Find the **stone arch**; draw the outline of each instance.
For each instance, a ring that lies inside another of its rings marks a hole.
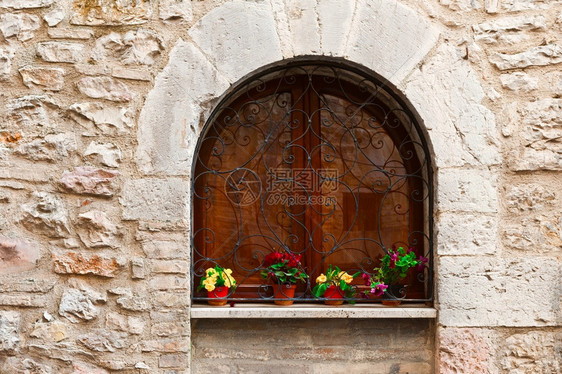
[[[188,38],[178,41],[170,53],[168,64],[157,77],[154,88],[148,95],[139,119],[136,160],[139,171],[144,175],[155,179],[181,194],[186,193],[193,156],[202,127],[214,105],[230,86],[251,72],[269,64],[297,56],[329,56],[342,58],[375,71],[395,87],[415,108],[426,131],[436,169],[434,182],[437,189],[435,209],[436,259],[441,254],[482,254],[480,245],[471,240],[473,232],[463,232],[453,225],[459,220],[470,220],[474,227],[485,226],[490,237],[494,237],[497,225],[496,166],[500,161],[494,115],[481,104],[484,92],[474,71],[453,46],[441,40],[439,27],[426,16],[398,1],[376,0],[347,1],[340,12],[333,12],[334,1],[325,1],[316,8],[303,8],[296,14],[284,1],[274,0],[256,2],[236,0],[222,4],[201,18],[188,32]],[[448,305],[447,279],[437,274],[437,301],[440,305],[440,323],[447,325],[469,319],[474,310]],[[189,218],[189,208],[186,202],[179,210],[174,215]]]

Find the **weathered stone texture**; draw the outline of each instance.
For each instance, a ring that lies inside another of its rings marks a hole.
[[[441,269],[437,282],[438,292],[440,296],[440,322],[446,326],[472,326],[476,327],[495,326],[555,326],[560,316],[560,262],[555,259],[534,256],[521,259],[504,259],[473,257],[444,257],[440,259],[439,269]],[[523,303],[530,291],[533,295],[533,303]]]
[[[0,31],[6,39],[14,37],[21,41],[26,41],[32,38],[40,26],[40,20],[37,16],[24,13],[15,14],[13,13],[0,14]]]
[[[345,55],[355,61],[374,70],[396,84],[402,81],[428,52],[435,46],[440,34],[439,30],[426,20],[422,18],[412,9],[396,1],[372,0],[358,0],[355,16],[347,43]],[[394,27],[399,23],[401,27]],[[378,35],[374,39],[372,35]]]
[[[152,11],[151,2],[147,0],[132,1],[96,0],[73,0],[73,12],[70,20],[71,24],[80,25],[101,26],[134,25],[145,23],[152,15]]]
[[[85,255],[73,252],[66,253],[53,253],[54,272],[61,274],[81,274],[79,275],[91,274],[103,277],[115,277],[115,273],[123,266],[122,260],[114,257],[107,257],[96,255]]]
[[[75,133],[62,133],[60,134],[52,134],[37,138],[29,142],[23,142],[15,149],[15,153],[33,161],[48,161],[52,162],[61,161],[70,156],[77,148]]]
[[[63,42],[45,42],[37,44],[37,55],[47,62],[54,62],[77,63],[83,59],[84,48],[83,44]]]
[[[15,55],[15,49],[8,47],[0,47],[0,80],[4,80],[9,78],[11,74],[12,66],[12,60]]]
[[[513,54],[495,53],[490,56],[490,62],[496,66],[499,70],[508,70],[520,68],[525,68],[531,66],[542,66],[562,63],[562,47],[555,44],[549,44],[547,45],[534,47],[524,52]]]
[[[502,86],[503,87],[515,92],[529,92],[538,89],[538,78],[533,77],[525,73],[521,72],[517,72],[510,74],[501,74],[500,78]]]
[[[484,92],[478,81],[478,77],[467,62],[458,56],[452,47],[448,45],[441,45],[438,49],[436,54],[429,59],[419,71],[415,70],[413,74],[404,82],[406,95],[419,112],[433,142],[434,160],[438,167],[445,167],[471,165],[495,165],[499,163],[501,158],[497,146],[499,142],[494,115],[490,110],[483,106]]]
[[[104,134],[109,135],[114,135],[118,133],[124,133],[127,129],[133,125],[132,114],[124,107],[112,106],[112,105],[96,103],[78,103],[70,106],[71,115],[76,114],[72,117],[85,127],[89,127],[88,124],[91,123]]]
[[[463,373],[500,373],[494,362],[497,346],[496,340],[497,338],[492,330],[473,328],[468,329],[450,328],[438,328],[440,372],[444,374]]]
[[[88,247],[91,248],[110,247],[115,248],[119,247],[118,237],[118,228],[108,217],[105,212],[94,210],[80,214],[78,217],[78,227],[77,231],[81,241]]]
[[[508,210],[513,213],[529,211],[539,211],[550,206],[552,206],[556,198],[556,193],[553,191],[538,184],[525,184],[523,185],[514,185],[506,186],[506,194],[505,196]]]
[[[118,349],[125,348],[125,334],[118,332],[107,330],[99,329],[90,333],[83,335],[77,337],[77,341],[89,349],[94,351],[103,352],[114,352]]]
[[[66,209],[60,199],[53,195],[45,192],[34,192],[32,195],[32,202],[22,205],[23,215],[20,222],[29,230],[35,233],[40,233],[52,237],[58,238],[63,237],[67,237],[70,233]]]
[[[521,40],[521,35],[514,35],[515,33],[528,30],[535,31],[542,31],[546,29],[545,17],[541,15],[534,15],[532,16],[525,16],[502,18],[492,21],[479,24],[473,26],[475,36],[475,40],[492,44],[504,42],[510,44]]]
[[[154,179],[143,179],[126,181],[124,185],[122,195],[119,200],[123,208],[123,218],[127,220],[133,220],[137,219],[148,220],[170,221],[185,220],[187,212],[187,191],[188,185],[184,180],[170,178],[166,180]]]
[[[91,142],[88,146],[83,155],[87,158],[95,160],[99,163],[103,165],[108,167],[117,168],[121,160],[121,151],[116,145],[108,143],[103,143]]]
[[[100,169],[90,167],[82,166],[80,167],[76,167],[72,172],[68,171],[64,172],[60,180],[61,186],[66,190],[73,193],[109,197],[114,196],[115,188],[113,181],[119,174],[117,171]]]
[[[65,10],[62,8],[56,7],[44,15],[43,18],[48,25],[48,26],[52,27],[58,25],[64,18],[66,14]]]
[[[191,21],[193,17],[192,2],[173,0],[160,0],[159,3],[159,13],[158,11],[159,18],[165,21],[172,21],[176,20],[187,21]]]
[[[38,86],[51,91],[59,91],[63,88],[65,71],[61,68],[56,68],[33,66],[25,66],[19,69],[24,84],[28,87]]]
[[[38,261],[41,255],[37,244],[29,242],[20,238],[9,238],[4,236],[0,236],[0,274],[6,274],[17,273],[30,270],[36,267]]]
[[[30,336],[41,339],[44,341],[53,342],[60,342],[68,337],[67,325],[61,321],[54,320],[50,322],[36,323],[33,330],[30,334]]]
[[[503,231],[503,242],[508,248],[513,249],[527,251],[531,254],[538,253],[547,253],[558,254],[562,253],[562,216],[558,214],[545,217],[543,216],[532,218],[524,218],[519,222],[512,224],[506,226]]]
[[[56,0],[0,0],[0,8],[22,9],[41,8],[50,6]]]
[[[129,31],[123,36],[114,32],[96,40],[96,46],[91,55],[92,59],[99,62],[106,62],[109,57],[127,65],[152,65],[163,49],[163,40],[155,33],[149,30],[138,29],[137,31]]]
[[[522,128],[520,135],[523,145],[520,149],[512,152],[513,156],[510,161],[509,165],[511,169],[516,171],[533,170],[562,170],[562,146],[560,140],[562,133],[562,99],[544,99],[522,105],[518,110],[519,119],[515,119],[521,122]]]
[[[560,360],[560,355],[562,347],[562,335],[561,331],[555,332],[546,331],[542,332],[538,331],[520,334],[515,334],[507,338],[504,343],[505,347],[501,355],[501,365],[503,369],[510,373],[532,374],[537,373],[559,373],[562,369],[562,360]]]
[[[133,96],[127,85],[112,78],[108,77],[87,77],[80,80],[77,84],[79,91],[89,97],[98,99],[100,98],[112,101],[121,102],[126,102],[131,100]]]
[[[41,363],[39,363],[29,358],[19,357],[8,357],[4,362],[3,366],[0,369],[2,373],[19,374],[55,374],[51,366]]]
[[[22,342],[21,341],[20,332],[21,314],[14,311],[0,311],[0,352],[10,353],[12,354],[17,352]]]
[[[106,297],[90,290],[86,289],[69,288],[64,290],[59,306],[59,314],[74,323],[91,320],[98,317],[100,313],[100,309],[93,304],[95,304],[106,301]]]
[[[189,34],[193,40],[211,60],[214,66],[232,82],[237,80],[258,67],[283,59],[280,48],[280,43],[275,28],[275,22],[269,10],[269,6],[264,2],[241,2],[237,1],[227,3],[210,11],[190,29]],[[267,46],[267,48],[254,49],[253,45]],[[228,23],[220,21],[229,19]]]

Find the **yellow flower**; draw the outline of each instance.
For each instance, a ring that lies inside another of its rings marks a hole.
[[[208,268],[206,271],[206,276],[209,277],[213,272],[214,274],[215,270],[214,268]]]
[[[232,270],[230,269],[225,269],[225,272],[227,275],[231,275],[232,274]]]
[[[322,283],[326,282],[327,279],[325,275],[322,273],[321,275],[317,277],[316,282],[317,283]]]
[[[205,284],[205,289],[210,292],[211,290],[212,292],[215,288],[215,285],[213,284]]]

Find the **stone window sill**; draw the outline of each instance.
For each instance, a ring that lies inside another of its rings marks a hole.
[[[435,319],[437,315],[436,309],[432,307],[428,307],[423,304],[407,304],[396,307],[391,307],[380,305],[351,305],[333,306],[314,304],[295,304],[291,306],[285,306],[257,304],[244,304],[240,303],[231,308],[228,304],[224,306],[212,306],[200,304],[191,305],[191,318],[197,319],[198,318],[384,318]]]

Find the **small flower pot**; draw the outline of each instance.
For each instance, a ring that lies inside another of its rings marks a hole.
[[[327,305],[342,305],[344,301],[344,295],[342,290],[338,287],[334,285],[331,285],[331,286],[327,288],[324,294],[324,298],[326,298],[327,299],[323,302]]]
[[[217,287],[212,291],[207,291],[208,293],[208,298],[211,300],[208,300],[208,304],[215,306],[222,306],[226,305],[227,301],[226,297],[227,297],[229,290],[229,288],[224,286],[219,286],[221,287]]]
[[[296,285],[282,284],[283,285],[273,284],[274,298],[274,304],[279,305],[287,306],[293,304],[293,300],[296,288]]]
[[[384,293],[382,297],[382,304],[386,306],[397,306],[401,304],[401,300],[404,296],[402,295],[403,289],[406,287],[402,285],[390,285],[387,290],[388,291]]]

